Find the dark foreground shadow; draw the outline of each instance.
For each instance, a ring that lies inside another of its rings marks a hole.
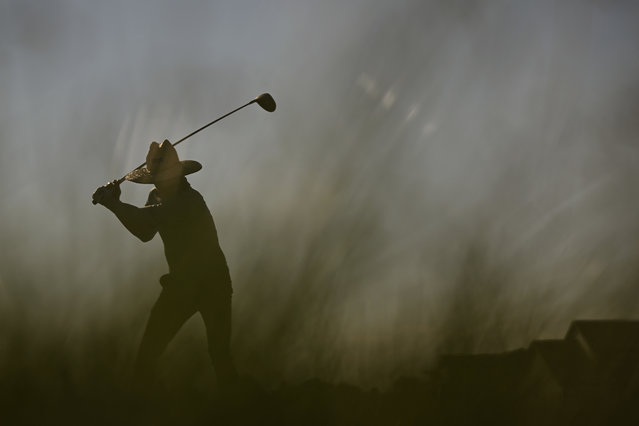
[[[176,425],[474,425],[639,425],[639,321],[574,321],[564,339],[532,342],[528,348],[498,354],[459,354],[443,356],[435,368],[419,377],[401,377],[387,390],[363,389],[347,384],[331,384],[315,379],[266,390],[251,378],[240,378],[237,385],[221,394],[216,391],[184,387],[170,388],[158,386],[142,390],[112,374],[87,374],[79,384],[72,371],[52,368],[35,370],[35,375],[22,368],[32,368],[27,361],[15,363],[10,371],[5,369],[0,384],[0,407],[4,424]]]

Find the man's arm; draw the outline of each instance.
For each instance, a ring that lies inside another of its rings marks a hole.
[[[137,207],[120,201],[119,199],[121,192],[118,184],[115,182],[110,182],[106,185],[97,189],[93,196],[94,200],[103,205],[108,209],[113,212],[120,221],[131,233],[144,242],[150,241],[157,232],[150,209]]]
[[[150,241],[153,238],[157,231],[154,225],[148,209],[138,207],[116,200],[118,201],[106,207],[113,212],[120,221],[131,233],[144,242]]]

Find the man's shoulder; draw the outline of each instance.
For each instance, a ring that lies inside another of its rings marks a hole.
[[[203,197],[200,192],[195,189],[191,186],[189,185],[187,189],[185,190],[185,194],[189,197],[199,200],[204,201]]]
[[[211,213],[208,207],[206,202],[201,194],[196,190],[189,186],[186,191],[187,203],[193,208],[199,212],[206,212],[207,216],[211,216]]]

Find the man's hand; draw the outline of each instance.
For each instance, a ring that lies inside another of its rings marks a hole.
[[[121,194],[119,183],[115,180],[97,188],[93,195],[93,202],[101,204],[108,208],[119,201],[119,198]]]

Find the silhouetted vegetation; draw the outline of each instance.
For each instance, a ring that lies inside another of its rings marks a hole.
[[[426,424],[459,425],[483,424],[498,425],[630,425],[639,422],[639,321],[575,321],[563,340],[533,341],[528,348],[497,354],[455,354],[441,357],[435,368],[419,377],[401,377],[385,390],[359,388],[352,385],[311,379],[292,384],[281,384],[267,389],[251,378],[243,377],[236,388],[223,394],[219,394],[213,381],[207,386],[201,386],[188,371],[182,371],[182,380],[162,380],[155,389],[142,392],[133,386],[114,341],[103,339],[94,341],[82,355],[83,364],[77,364],[77,351],[60,340],[50,339],[50,344],[41,346],[35,356],[25,346],[18,333],[10,342],[3,363],[0,400],[5,424],[166,424],[354,425],[419,425]]]

